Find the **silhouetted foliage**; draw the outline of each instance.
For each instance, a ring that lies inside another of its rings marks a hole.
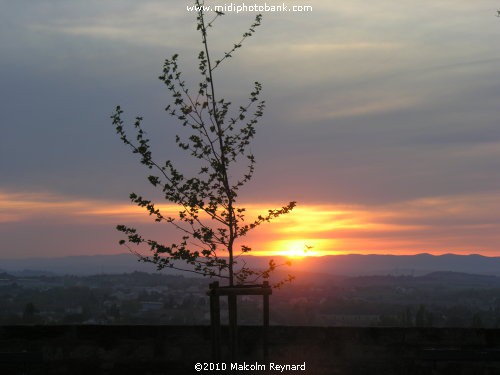
[[[265,271],[247,268],[242,260],[238,265],[238,256],[250,252],[251,248],[244,244],[237,244],[237,240],[260,225],[291,211],[297,202],[291,202],[278,209],[272,209],[250,221],[246,221],[246,209],[238,204],[239,190],[252,178],[255,167],[255,159],[249,147],[251,141],[254,137],[258,121],[263,114],[265,103],[259,97],[262,87],[260,83],[256,81],[246,104],[233,109],[232,103],[217,95],[213,72],[240,48],[245,39],[252,36],[261,22],[261,15],[257,15],[254,21],[238,43],[216,60],[212,60],[209,48],[207,31],[223,13],[217,12],[209,22],[205,22],[204,2],[197,1],[197,29],[200,33],[203,47],[198,56],[198,68],[201,79],[196,90],[190,93],[178,64],[178,54],[166,60],[159,79],[166,85],[172,96],[174,102],[166,107],[166,111],[191,133],[186,138],[176,135],[175,142],[180,149],[186,151],[199,162],[199,171],[196,175],[188,177],[169,160],[162,163],[154,159],[149,140],[142,126],[142,117],[136,117],[133,127],[136,136],[130,137],[126,131],[122,117],[123,111],[119,105],[112,116],[114,126],[122,141],[140,156],[140,161],[152,172],[147,178],[152,185],[161,190],[166,200],[179,205],[179,210],[176,216],[164,215],[155,203],[136,193],[129,194],[131,201],[139,206],[144,207],[156,222],[165,222],[175,227],[182,235],[180,240],[167,244],[144,238],[136,229],[120,224],[116,228],[128,237],[119,244],[146,245],[153,255],[145,255],[129,247],[141,260],[154,263],[158,269],[173,268],[228,280],[229,285],[240,284],[268,277],[278,266],[273,260]],[[242,162],[247,168],[239,177],[235,177],[241,169]],[[178,265],[184,262],[189,266]]]

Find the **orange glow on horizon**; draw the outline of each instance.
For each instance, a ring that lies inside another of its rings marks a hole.
[[[262,224],[239,240],[237,245],[247,245],[253,249],[248,255],[261,256],[282,256],[296,259],[329,255],[354,254],[381,254],[408,255],[426,253],[437,255],[448,253],[465,254],[480,254],[488,256],[500,256],[500,232],[496,231],[497,213],[500,209],[499,194],[492,193],[479,196],[461,196],[431,197],[377,206],[318,204],[300,204],[290,213]],[[36,225],[56,228],[60,225],[80,227],[87,226],[108,228],[111,236],[116,233],[113,228],[118,224],[132,225],[150,232],[154,238],[160,241],[174,241],[175,229],[165,223],[157,224],[144,208],[138,207],[124,200],[117,202],[93,199],[85,199],[48,193],[10,193],[0,190],[0,223],[13,226]],[[282,205],[267,202],[242,204],[246,209],[246,222],[250,223],[259,215],[266,215],[269,209],[277,209]],[[88,251],[94,254],[118,250],[116,242],[100,242],[96,239],[89,242]],[[156,205],[165,216],[177,216],[180,207],[170,204]]]

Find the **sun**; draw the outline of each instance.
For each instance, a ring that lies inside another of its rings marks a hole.
[[[315,247],[311,244],[304,240],[285,240],[280,242],[280,247],[281,247],[278,251],[279,254],[290,258],[301,258],[309,256],[315,255],[315,253],[312,249]]]
[[[259,251],[259,255],[272,256],[279,256],[296,259],[312,257],[319,257],[327,255],[333,255],[338,253],[338,250],[334,250],[335,246],[335,243],[333,239],[299,237],[301,238],[284,239],[271,241],[265,244],[266,250],[264,251]]]

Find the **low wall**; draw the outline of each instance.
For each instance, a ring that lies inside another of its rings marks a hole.
[[[346,374],[358,375],[365,374],[423,374],[484,375],[500,374],[500,330],[477,329],[421,328],[360,328],[338,327],[269,327],[269,359],[263,360],[261,327],[239,327],[239,347],[238,370],[230,372],[231,364],[228,359],[219,365],[219,370],[195,372],[195,363],[210,363],[210,327],[191,326],[0,326],[0,374],[93,374],[220,374]],[[303,365],[305,361],[305,368],[297,366],[294,371],[292,367],[282,372],[276,365]],[[223,355],[227,357],[227,347],[222,347]],[[261,366],[256,371],[252,371],[254,364]],[[224,329],[223,338],[227,343],[227,333]]]

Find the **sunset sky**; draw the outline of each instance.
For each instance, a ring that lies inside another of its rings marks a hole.
[[[361,1],[289,0],[288,5],[311,5],[312,12],[263,12],[263,24],[215,76],[218,92],[237,106],[245,103],[254,81],[261,81],[267,106],[252,147],[257,160],[255,177],[243,190],[240,200],[252,216],[297,200],[297,209],[272,224],[266,224],[248,237],[247,243],[262,254],[298,254],[308,245],[312,255],[358,253],[395,254],[450,253],[500,256],[500,18],[496,16],[500,2],[483,0]],[[147,171],[117,138],[109,117],[119,103],[128,121],[141,114],[158,159],[172,158],[180,168],[193,164],[174,144],[178,124],[163,111],[171,97],[159,79],[164,59],[178,52],[188,83],[196,84],[196,57],[201,47],[195,27],[195,13],[186,11],[187,2],[176,0],[54,0],[22,1],[0,0],[0,258],[13,258],[122,253],[115,224],[135,225],[161,240],[174,234],[164,225],[152,224],[149,216],[128,202],[128,194],[133,191],[157,199],[146,179]],[[220,56],[236,42],[255,16],[255,12],[228,13],[217,21],[210,35],[213,56]],[[230,2],[206,1],[215,6]],[[266,0],[267,4],[280,4],[284,1]],[[166,201],[165,210],[174,210]]]

